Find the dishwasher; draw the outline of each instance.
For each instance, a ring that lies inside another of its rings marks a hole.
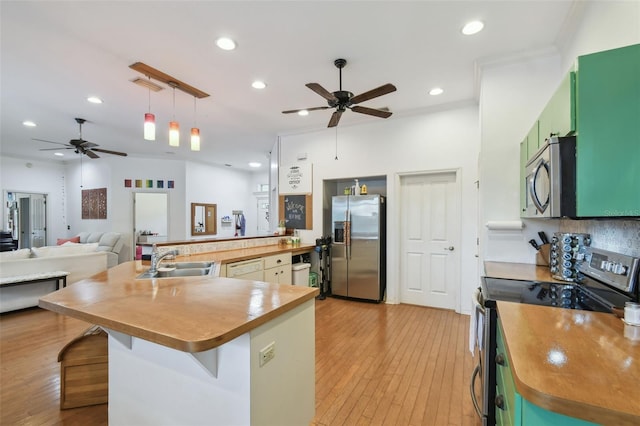
[[[264,280],[263,267],[263,259],[259,258],[232,263],[227,265],[227,277],[232,278],[249,280],[262,281]]]

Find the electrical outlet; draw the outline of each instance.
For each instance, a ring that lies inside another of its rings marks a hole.
[[[260,349],[259,356],[259,362],[260,368],[275,357],[275,342],[271,342],[271,343],[261,350]]]

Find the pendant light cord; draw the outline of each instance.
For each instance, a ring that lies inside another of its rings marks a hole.
[[[149,86],[148,91],[148,110],[149,114],[151,112],[150,107],[151,88]],[[151,79],[149,76],[149,81],[151,81]]]

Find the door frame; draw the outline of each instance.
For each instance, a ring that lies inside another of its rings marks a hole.
[[[25,195],[29,196],[30,202],[31,205],[31,197],[35,195],[43,197],[45,206],[44,211],[44,247],[49,243],[49,234],[48,225],[49,211],[48,213],[49,206],[48,199],[50,194],[43,192],[3,189],[3,203],[2,218],[3,222],[0,228],[4,229],[4,227],[8,225],[9,218],[8,195],[10,193],[20,195]],[[18,234],[17,236],[19,248],[20,248],[20,237]],[[30,242],[29,247],[32,247],[32,237],[30,237]]]
[[[456,312],[461,312],[462,288],[461,276],[462,260],[462,209],[462,169],[458,167],[452,168],[428,170],[395,173],[394,184],[395,201],[392,203],[393,209],[392,214],[388,214],[387,218],[388,224],[393,223],[397,224],[394,230],[388,228],[388,240],[390,244],[388,254],[391,254],[396,258],[391,261],[399,266],[403,248],[400,232],[401,228],[400,220],[402,216],[400,210],[402,203],[402,178],[414,176],[430,176],[447,173],[455,173],[455,186],[457,193],[455,200],[457,205],[456,222],[455,236],[452,236],[451,240],[456,248],[454,252],[456,257],[456,267],[454,271],[454,278],[456,295],[454,304]],[[387,286],[388,303],[401,303],[401,276],[400,267],[393,269],[393,276],[387,276],[393,284],[391,294],[389,294],[390,285]]]

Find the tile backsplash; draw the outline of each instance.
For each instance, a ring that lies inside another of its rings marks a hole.
[[[587,233],[591,234],[592,246],[610,251],[617,252],[633,256],[640,257],[640,220],[580,220],[562,219],[560,225],[560,232],[583,233]]]

